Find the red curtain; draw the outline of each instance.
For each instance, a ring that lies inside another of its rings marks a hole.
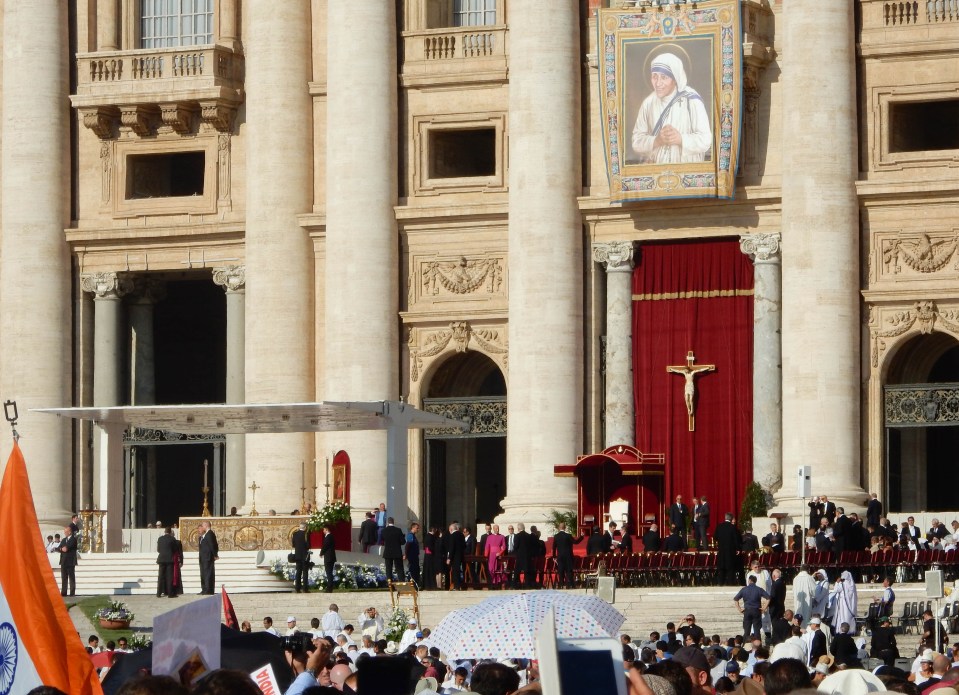
[[[642,245],[633,278],[633,356],[636,415],[636,445],[642,452],[666,454],[665,506],[679,493],[688,506],[693,496],[706,495],[710,504],[712,528],[730,511],[737,516],[745,487],[752,479],[752,402],[753,270],[751,260],[741,252],[737,239],[709,242],[654,244]],[[685,366],[688,351],[694,351],[696,364],[715,364],[716,370],[696,376],[695,431],[689,432],[682,374],[667,373],[666,366]]]

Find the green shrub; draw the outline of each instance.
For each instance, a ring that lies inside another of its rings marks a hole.
[[[766,493],[760,485],[756,482],[751,482],[746,488],[741,506],[739,518],[739,526],[741,530],[752,530],[752,519],[756,517],[763,517],[767,515],[768,510],[766,501],[767,497]]]

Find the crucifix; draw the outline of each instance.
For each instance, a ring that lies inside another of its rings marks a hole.
[[[253,492],[252,503],[252,507],[249,516],[258,516],[255,505],[255,496],[256,490],[262,487],[257,485],[254,480],[249,488]]]
[[[688,351],[686,358],[686,364],[677,366],[667,366],[666,371],[672,373],[683,375],[685,379],[684,392],[684,400],[686,405],[688,416],[688,431],[695,431],[695,378],[698,374],[708,372],[715,371],[716,367],[711,364],[695,365],[695,357],[693,351]]]

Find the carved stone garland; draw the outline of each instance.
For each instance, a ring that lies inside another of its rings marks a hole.
[[[917,327],[920,334],[927,335],[939,329],[959,337],[959,309],[940,310],[935,301],[929,300],[921,300],[914,303],[913,308],[896,312],[886,317],[884,323],[890,327],[880,331],[875,307],[871,307],[869,319],[871,342],[871,361],[874,368],[879,367],[879,358],[887,346],[885,339],[898,337]]]
[[[416,329],[411,330],[409,340],[411,382],[417,382],[423,370],[425,362],[450,349],[462,353],[470,349],[470,344],[474,343],[482,350],[489,354],[501,356],[504,368],[507,364],[508,350],[499,330],[486,328],[474,329],[467,321],[456,321],[449,324],[447,328],[429,332],[421,346],[417,346],[417,334]]]

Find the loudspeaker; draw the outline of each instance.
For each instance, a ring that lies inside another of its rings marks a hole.
[[[595,592],[596,595],[603,600],[611,604],[615,604],[615,599],[616,581],[615,577],[598,577]]]
[[[926,598],[942,598],[944,595],[944,589],[943,572],[940,570],[927,570],[925,576]]]
[[[798,483],[797,496],[801,498],[808,498],[812,496],[811,491],[811,466],[800,466],[798,469]]]

